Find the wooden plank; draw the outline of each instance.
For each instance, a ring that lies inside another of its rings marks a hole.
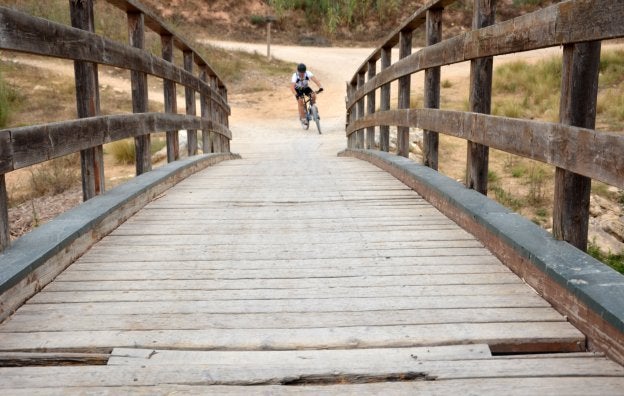
[[[547,392],[554,394],[580,396],[596,393],[613,395],[617,394],[624,385],[624,379],[617,377],[590,377],[586,376],[570,377],[509,378],[464,379],[433,381],[377,382],[352,384],[291,386],[277,385],[206,385],[195,383],[191,385],[163,384],[144,386],[125,385],[121,386],[93,386],[77,387],[67,386],[49,387],[42,384],[36,388],[3,388],[7,394],[19,396],[80,395],[85,393],[114,396],[120,394],[153,395],[155,391],[164,394],[203,395],[212,393],[222,395],[238,395],[243,396],[251,394],[288,395],[342,395],[349,394],[367,396],[383,394],[403,395],[424,394],[469,394],[474,393],[495,395],[503,393],[513,396],[522,396]],[[329,377],[334,383],[347,377]],[[377,377],[377,381],[384,380]]]
[[[131,75],[133,113],[145,113],[149,112],[148,106],[149,102],[148,97],[147,74],[143,72],[132,70]],[[145,134],[135,137],[135,157],[136,175],[140,175],[144,173],[148,172],[152,169],[151,158],[151,135]],[[143,50],[145,46],[145,37],[144,14],[135,12],[127,12],[128,22],[128,32],[129,42],[132,47]]]
[[[190,87],[199,92],[213,92],[212,88],[191,74],[180,68],[174,66],[160,58],[95,34],[71,28],[64,25],[27,15],[4,7],[0,7],[0,24],[3,28],[0,32],[0,47],[4,49],[41,55],[101,64],[143,72],[157,77],[174,81],[179,84]],[[230,114],[230,107],[218,92],[214,90],[213,100],[225,113]]]
[[[66,315],[81,313],[85,315],[107,314],[111,313],[127,315],[140,315],[176,313],[264,313],[287,312],[351,312],[361,310],[373,311],[380,310],[423,309],[498,308],[539,308],[550,307],[538,295],[520,295],[508,296],[503,295],[491,296],[470,295],[466,296],[452,296],[442,299],[437,296],[418,296],[404,297],[398,300],[392,297],[344,297],[337,301],[329,299],[311,299],[307,298],[295,299],[230,300],[200,301],[151,301],[137,302],[127,301],[92,303],[76,303],[65,306],[61,304],[27,304],[20,308],[20,314],[49,313],[62,313]],[[237,290],[250,288],[243,285]]]
[[[365,139],[364,130],[360,130],[356,132],[356,148],[363,149],[365,144]],[[357,119],[363,118],[365,115],[365,108],[364,97],[357,104]],[[357,89],[359,89],[364,85],[365,81],[365,73],[363,72],[358,75],[357,85]]]
[[[203,391],[226,391],[226,387],[205,387],[209,385],[240,385],[303,384],[307,378],[314,384],[313,379],[325,378],[332,386],[280,387],[246,387],[244,391],[275,391],[326,394],[334,389],[335,394],[361,394],[369,389],[370,394],[395,393],[391,390],[402,390],[410,392],[400,394],[414,394],[416,390],[428,390],[434,394],[447,394],[443,391],[452,380],[466,381],[462,387],[450,387],[454,390],[462,389],[474,392],[483,389],[488,394],[496,394],[504,388],[515,394],[527,394],[527,390],[541,391],[539,386],[552,390],[554,395],[559,387],[571,390],[572,394],[585,394],[565,385],[566,381],[577,386],[579,391],[602,394],[601,390],[614,389],[617,395],[624,380],[621,367],[602,358],[551,359],[501,359],[445,360],[419,361],[415,359],[375,372],[374,364],[383,365],[383,358],[344,363],[346,369],[326,367],[305,369],[280,365],[264,367],[187,365],[131,367],[125,366],[70,367],[62,368],[45,367],[24,369],[6,368],[0,369],[2,389],[48,388],[65,387],[69,384],[76,388],[94,386],[100,387],[133,386],[151,386],[153,390],[176,384],[204,386]],[[409,372],[421,381],[389,383],[382,380],[385,375]],[[358,377],[375,377],[379,383],[339,386],[335,384],[356,382]],[[591,389],[582,384],[586,380],[597,387]],[[528,383],[524,387],[520,379]],[[548,386],[549,381],[553,381],[554,385]],[[339,382],[341,378],[351,380]],[[523,392],[515,392],[514,388]]]
[[[79,118],[84,118],[98,116],[100,112],[100,104],[98,74],[98,65],[95,63],[74,61],[77,114]],[[81,168],[83,199],[85,201],[103,193],[105,188],[104,183],[104,174],[103,151],[102,146],[94,146],[81,151]],[[70,2],[71,23],[73,27],[90,32],[95,32],[95,26],[93,6],[93,0],[87,0],[82,2]]]
[[[597,0],[595,1],[569,1],[556,4],[550,7],[484,28],[459,35],[433,46],[426,47],[406,58],[397,62],[385,71],[378,74],[376,78],[349,97],[347,108],[374,89],[407,75],[433,67],[442,66],[485,57],[501,55],[575,43],[624,37],[624,26],[616,22],[624,18],[624,4],[610,0]]]
[[[407,109],[411,107],[410,99],[411,85],[411,75],[400,77],[398,85],[398,109]],[[409,157],[409,147],[410,143],[409,138],[409,128],[401,126],[397,128],[397,155],[405,157]],[[403,59],[409,56],[412,50],[412,30],[405,30],[400,32],[399,49],[399,58]]]
[[[424,95],[424,108],[440,108],[440,67],[436,67],[425,70]],[[438,170],[438,155],[439,137],[436,131],[423,130],[423,164],[435,170]],[[426,25],[426,42],[427,46],[436,44],[442,40],[442,21],[443,9],[427,10]]]
[[[215,367],[222,366],[258,367],[264,366],[268,363],[274,367],[296,367],[303,370],[332,369],[340,370],[345,369],[356,362],[371,362],[376,361],[379,369],[391,369],[392,367],[413,364],[414,360],[421,361],[437,361],[470,360],[488,359],[492,357],[488,346],[484,344],[462,345],[413,348],[358,349],[329,351],[318,350],[304,351],[258,351],[251,353],[244,351],[176,351],[145,349],[134,349],[117,348],[112,351],[108,366],[126,366],[130,369],[134,366],[140,365],[157,366],[186,364],[191,361],[195,364]]]
[[[390,110],[391,84],[386,84],[381,87],[380,96],[380,111]],[[389,125],[380,125],[380,150],[388,153],[390,140],[389,133]],[[381,50],[381,71],[386,70],[391,64],[392,47],[383,47]]]
[[[422,109],[377,112],[374,116],[359,120],[348,128],[348,133],[358,128],[365,128],[371,125],[401,125],[433,130],[453,136],[487,145],[493,148],[567,169],[577,173],[624,189],[624,159],[616,153],[624,149],[624,138],[621,134],[604,132],[558,124],[529,120],[514,119],[480,114],[458,112],[446,110]],[[560,142],[566,142],[565,150]],[[536,146],[544,149],[535,150]]]
[[[0,174],[0,253],[6,249],[10,246],[10,225],[8,217],[8,196],[6,186],[6,180],[4,174]]]
[[[201,118],[174,114],[148,113],[92,117],[84,119],[34,126],[15,128],[8,131],[12,139],[7,149],[7,156],[12,160],[4,164],[8,168],[0,168],[0,173],[4,173],[22,168],[88,148],[94,147],[106,143],[126,138],[139,136],[147,133],[174,129],[203,128],[211,130],[219,134],[225,134],[231,137],[231,132],[222,126]]]
[[[177,113],[177,90],[175,82],[170,80],[163,80],[164,98],[164,107],[166,113],[174,114]],[[167,160],[169,163],[179,159],[179,139],[177,130],[166,131],[167,151]],[[164,60],[174,63],[173,45],[174,40],[172,35],[168,34],[162,34],[161,39],[162,55]]]
[[[364,148],[370,149],[375,147],[375,127],[368,127],[366,131],[366,142]],[[376,104],[376,94],[373,90],[367,97],[367,114],[371,114],[375,112]],[[368,81],[375,77],[376,71],[376,61],[370,61],[368,68]]]
[[[186,114],[192,116],[196,116],[196,103],[195,90],[187,86],[185,88],[186,110]],[[188,155],[192,156],[197,154],[197,131],[190,128],[187,132],[187,141]],[[184,70],[193,75],[194,54],[190,51],[183,51]]]
[[[106,365],[110,357],[109,354],[68,353],[39,353],[17,352],[0,352],[0,367],[22,367],[45,366],[91,365]]]
[[[564,47],[564,59],[562,75],[562,88],[560,108],[560,123],[591,129],[595,128],[599,76],[601,43],[597,41]],[[564,240],[586,252],[588,239],[589,211],[591,188],[591,178],[573,173],[561,168],[556,168],[553,214],[553,236],[558,239]]]
[[[130,331],[157,330],[162,329],[175,330],[222,329],[268,329],[279,328],[283,329],[331,327],[422,325],[461,323],[480,323],[563,322],[564,318],[551,308],[473,308],[448,310],[442,309],[407,310],[397,311],[390,310],[349,312],[322,312],[311,315],[295,312],[237,314],[233,313],[217,314],[188,314],[126,315],[118,314],[96,315],[45,313],[26,315],[17,315],[0,327],[0,333],[50,332],[69,331]],[[129,293],[126,298],[135,298],[140,302],[142,297],[136,293]],[[74,303],[88,299],[65,299],[58,302]]]
[[[200,92],[200,107],[201,117],[204,119],[211,119],[212,113],[212,106],[210,98],[204,94]],[[210,130],[202,130],[202,152],[205,154],[214,152],[212,145],[211,132]],[[200,79],[208,84],[208,78],[209,72],[207,66],[200,66]]]
[[[493,67],[493,57],[484,57],[471,60],[470,70],[470,112],[489,114],[491,111],[491,106]],[[489,165],[489,146],[469,141],[467,143],[466,186],[479,192],[487,196],[488,173]],[[476,1],[473,13],[473,22],[472,27],[474,31],[495,24],[496,0],[484,0],[482,1]]]
[[[2,350],[8,350],[94,352],[108,351],[110,347],[171,349],[244,350],[349,349],[353,348],[412,347],[466,344],[488,344],[494,352],[559,352],[584,350],[585,341],[584,336],[566,322],[522,322],[518,323],[471,323],[428,325],[373,326],[297,329],[272,329],[269,334],[265,329],[213,329],[189,330],[114,331],[2,333]]]

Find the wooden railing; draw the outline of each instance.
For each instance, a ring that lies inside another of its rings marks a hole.
[[[197,130],[202,130],[202,147],[204,153],[229,152],[229,142],[232,136],[228,126],[229,109],[226,86],[204,58],[148,9],[135,0],[106,0],[111,4],[127,13],[129,46],[94,34],[94,0],[70,0],[71,27],[27,15],[4,7],[0,7],[0,49],[73,60],[75,65],[77,120],[11,129],[0,130],[0,252],[10,245],[8,202],[5,177],[6,173],[55,158],[81,151],[83,198],[87,200],[104,192],[103,144],[131,137],[135,139],[137,175],[151,170],[150,133],[167,131],[167,157],[169,162],[179,159],[178,131],[186,129],[188,133],[188,155],[196,155],[198,151]],[[106,65],[131,70],[133,114],[100,116],[98,65]],[[163,78],[165,113],[149,113],[148,106],[147,75]],[[157,57],[144,50],[146,26],[161,36],[162,58]],[[178,84],[185,87],[186,115],[177,115],[176,88]],[[174,64],[174,48],[183,52],[183,69]],[[201,116],[196,116],[196,92],[200,95]]]
[[[601,40],[624,37],[624,2],[608,0],[570,0],[502,23],[494,24],[496,0],[474,0],[473,30],[441,42],[442,12],[455,0],[430,0],[390,35],[386,41],[361,65],[348,85],[347,112],[347,127],[348,147],[352,149],[374,149],[376,132],[380,150],[389,151],[389,126],[397,126],[397,154],[408,157],[410,128],[424,129],[423,150],[424,165],[438,170],[438,134],[442,133],[468,140],[466,187],[487,194],[488,156],[489,147],[556,166],[553,235],[585,251],[587,243],[591,178],[624,189],[624,134],[594,131],[595,123]],[[493,56],[563,45],[563,72],[559,123],[548,123],[530,120],[490,116]],[[440,110],[440,66],[471,61],[470,92],[470,112]],[[424,108],[410,108],[410,77],[424,70]],[[412,54],[412,32],[421,26],[426,29],[427,46]],[[398,79],[398,102],[395,110],[390,110],[390,83]],[[399,60],[393,64],[391,54],[397,44],[399,48]],[[375,100],[378,88],[381,103],[377,112]],[[381,64],[381,71],[377,72],[377,61]]]

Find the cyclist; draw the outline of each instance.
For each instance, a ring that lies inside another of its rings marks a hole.
[[[321,83],[310,71],[307,71],[306,64],[301,63],[297,66],[297,70],[293,75],[291,81],[291,90],[298,102],[298,109],[301,122],[305,127],[308,123],[308,121],[305,113],[303,96],[307,95],[311,96],[311,103],[314,104],[316,99],[315,93],[309,86],[309,80],[313,81],[319,88],[319,92],[323,90]]]

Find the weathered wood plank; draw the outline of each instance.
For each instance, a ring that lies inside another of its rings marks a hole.
[[[425,69],[424,96],[424,108],[440,108],[440,67],[435,67],[430,69]],[[436,131],[423,130],[423,164],[435,170],[438,170],[438,155],[439,137]],[[436,9],[434,10],[428,10],[426,15],[426,42],[427,46],[434,45],[442,40],[442,21],[443,9]]]
[[[400,77],[398,85],[398,109],[407,109],[411,107],[410,99],[411,91],[411,75]],[[405,157],[409,157],[409,148],[410,144],[409,137],[409,127],[399,126],[397,129],[397,155]],[[404,30],[400,32],[399,49],[399,58],[403,59],[409,56],[412,50],[412,30]]]
[[[356,148],[360,148],[363,149],[365,145],[365,137],[363,129],[356,132]],[[365,117],[365,103],[363,97],[357,104],[357,119]],[[364,85],[365,81],[365,73],[363,72],[358,75],[357,84],[357,89],[359,89]]]
[[[164,107],[166,113],[175,114],[177,113],[177,87],[174,81],[168,80],[163,80],[164,98]],[[179,139],[177,130],[166,131],[167,151],[167,161],[172,162],[179,159]],[[164,60],[173,63],[174,59],[173,46],[174,48],[174,39],[172,35],[168,34],[162,34],[161,39],[162,55]]]
[[[366,131],[366,138],[365,149],[375,148],[375,127],[368,127]],[[367,114],[373,114],[376,110],[376,95],[373,90],[367,97]],[[368,81],[375,77],[376,71],[376,61],[371,61],[368,67]]]
[[[380,96],[380,110],[383,111],[390,110],[391,84],[386,84],[381,87]],[[389,135],[389,125],[380,125],[380,150],[387,152],[389,151],[390,138]],[[392,47],[383,47],[381,50],[381,69],[382,71],[388,68],[391,64],[391,59]]]
[[[181,68],[173,66],[163,59],[97,35],[31,16],[0,6],[0,47],[4,49],[101,64],[143,72],[157,77],[174,81],[179,84],[190,87],[199,92],[210,93],[213,100],[226,114],[230,114],[229,106],[220,93]]]
[[[364,128],[373,125],[402,125],[434,130],[453,136],[487,145],[493,148],[560,167],[624,189],[624,159],[615,153],[624,151],[624,138],[621,134],[604,132],[558,124],[470,113],[465,113],[445,110],[423,109],[410,109],[378,112],[373,116],[358,121],[348,127],[348,134],[358,128]]]
[[[81,150],[121,139],[143,135],[148,133],[175,129],[204,128],[219,134],[225,134],[227,138],[231,138],[231,132],[222,125],[197,117],[173,114],[151,113],[104,116],[48,124],[44,125],[16,128],[4,131],[10,136],[11,142],[6,146],[0,146],[0,156],[9,158],[0,169],[0,173],[6,173]]]
[[[478,323],[563,322],[564,318],[551,308],[476,308],[478,309],[428,310],[410,310],[394,311],[390,310],[349,312],[322,312],[311,315],[287,312],[238,314],[234,313],[218,314],[179,314],[135,315],[110,314],[106,315],[88,315],[78,314],[72,315],[39,313],[35,315],[18,315],[0,327],[0,333],[25,332],[90,331],[124,330],[129,331],[169,329],[173,330],[222,329],[268,329],[279,328],[284,329],[303,328],[405,325],[464,323]],[[65,299],[62,303],[75,303],[83,300]],[[142,298],[134,293],[130,294],[140,302]]]
[[[186,114],[190,116],[196,116],[196,101],[195,90],[187,86],[185,88]],[[188,155],[192,156],[197,154],[197,130],[189,129],[187,132],[187,143]],[[193,75],[194,53],[190,51],[183,51],[184,70]]]
[[[98,64],[89,62],[74,61],[77,114],[79,118],[93,117],[100,115],[100,104],[98,74]],[[94,146],[81,151],[81,168],[83,199],[85,201],[103,193],[105,188],[104,177],[103,150],[101,146]],[[92,0],[81,2],[70,2],[71,23],[73,27],[94,33],[95,27],[93,4]]]
[[[0,252],[1,252],[10,246],[10,225],[8,217],[8,196],[6,186],[6,180],[4,174],[0,174]]]
[[[442,66],[484,57],[501,55],[575,43],[624,37],[624,26],[616,21],[624,19],[624,4],[610,0],[596,0],[594,1],[569,1],[556,4],[550,7],[484,28],[462,34],[432,46],[423,48],[410,56],[395,63],[388,69],[377,74],[375,78],[348,98],[347,109],[372,90],[407,75],[433,67]]]
[[[38,353],[16,352],[0,352],[0,367],[22,367],[45,366],[58,366],[81,365],[106,365],[110,357],[109,354],[70,353]]]
[[[132,70],[131,75],[133,113],[145,113],[149,112],[148,103],[147,73]],[[151,160],[151,138],[150,134],[135,136],[135,158],[136,176],[148,172],[152,169]],[[144,14],[135,12],[128,12],[128,31],[129,43],[132,47],[143,50],[145,46],[145,37]]]
[[[466,344],[488,344],[493,352],[528,352],[583,351],[585,343],[584,336],[566,322],[522,322],[518,323],[469,323],[413,326],[408,324],[399,326],[293,329],[272,329],[270,333],[263,329],[212,329],[190,330],[116,331],[2,333],[2,350],[13,350],[52,351],[57,350],[98,352],[114,347],[131,348],[249,350],[339,349],[397,347],[412,347]]]
[[[598,41],[565,46],[563,59],[562,86],[560,109],[560,123],[570,125],[591,129],[595,128],[599,76],[601,43]],[[557,238],[568,242],[583,251],[587,250],[589,219],[589,211],[591,188],[591,178],[560,168],[556,168],[553,214],[553,235]],[[568,153],[573,157],[576,153]]]

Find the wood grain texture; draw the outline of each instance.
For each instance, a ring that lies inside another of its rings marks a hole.
[[[440,67],[437,67],[425,70],[424,97],[424,108],[440,108]],[[439,137],[436,131],[423,130],[423,164],[433,169],[438,170],[438,155]],[[442,40],[442,19],[443,11],[439,9],[427,11],[426,22],[426,42],[427,46],[436,44]]]
[[[174,81],[164,80],[163,82],[164,98],[164,107],[166,113],[174,114],[177,113],[177,87]],[[179,139],[177,130],[166,131],[167,162],[172,162],[179,159]],[[161,39],[162,53],[163,59],[169,62],[174,62],[174,43],[173,36],[168,34],[162,34]]]

